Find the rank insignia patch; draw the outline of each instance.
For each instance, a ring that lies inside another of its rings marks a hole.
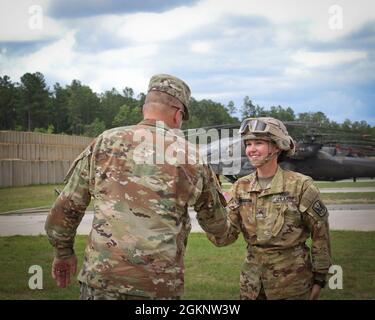
[[[313,207],[312,207],[315,213],[316,212],[320,217],[324,217],[327,213],[327,209],[325,205],[319,200],[317,200],[313,205]]]

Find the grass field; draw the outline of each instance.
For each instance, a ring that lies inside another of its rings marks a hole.
[[[51,206],[55,200],[57,196],[54,191],[55,188],[63,189],[63,185],[34,185],[32,186],[21,187],[5,188],[0,188],[0,212],[4,212],[14,210],[26,208],[30,208],[44,206]]]
[[[347,188],[366,187],[375,187],[375,180],[373,181],[367,181],[347,182],[315,182],[316,185],[320,188]]]
[[[57,288],[50,276],[50,266],[52,259],[52,251],[47,240],[44,236],[15,236],[11,237],[0,237],[0,254],[1,258],[0,271],[0,299],[77,299],[79,292],[78,285],[75,283],[64,289]],[[208,242],[204,234],[194,234],[190,235],[186,254],[185,293],[184,299],[237,299],[239,291],[239,272],[245,253],[245,242],[241,239],[231,246],[218,249]],[[332,248],[334,264],[339,265],[343,268],[343,290],[332,290],[327,288],[323,291],[322,299],[375,299],[375,249],[375,232],[364,232],[332,231]],[[29,290],[28,285],[29,276],[28,270],[31,265],[39,265],[43,268],[44,285],[43,290]],[[75,247],[77,256],[81,265],[83,252],[87,237],[78,235]]]
[[[19,209],[39,207],[44,206],[51,206],[56,198],[56,195],[54,191],[55,188],[62,189],[64,185],[33,185],[35,186],[6,188],[0,188],[0,213]],[[322,194],[322,198],[326,201],[327,204],[334,203],[375,203],[375,192],[352,193],[326,193]],[[344,183],[346,187],[375,187],[375,182],[356,182],[358,183],[348,182],[327,182],[328,185],[333,188],[339,188]],[[224,191],[229,191],[230,185],[225,183],[223,187]],[[365,183],[367,185],[361,185]]]
[[[336,204],[334,203],[341,204],[349,203],[352,204],[362,204],[375,203],[375,192],[360,192],[356,193],[352,192],[353,193],[322,193],[321,196],[324,201],[325,204]]]
[[[375,181],[368,181],[348,182],[325,182],[315,181],[315,184],[320,188],[352,188],[375,187]],[[231,184],[230,182],[222,180],[222,184],[223,188],[230,188]]]

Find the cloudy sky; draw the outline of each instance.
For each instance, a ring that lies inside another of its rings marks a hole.
[[[226,104],[232,99],[237,107],[241,105],[244,96],[248,95],[255,103],[267,108],[273,105],[291,106],[296,112],[323,111],[332,120],[341,122],[347,118],[353,120],[364,120],[375,126],[375,2],[371,0],[203,0],[106,0],[85,1],[81,0],[0,0],[0,74],[9,76],[16,82],[26,72],[43,72],[50,87],[56,82],[65,85],[77,78],[99,93],[114,87],[120,91],[126,86],[133,88],[137,94],[146,90],[149,77],[156,73],[168,73],[181,77],[190,85],[194,97],[198,99],[207,98]]]

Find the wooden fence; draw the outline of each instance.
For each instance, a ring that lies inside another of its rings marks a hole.
[[[36,133],[30,132],[0,131],[0,187],[22,186],[34,184],[61,183],[72,162],[84,149],[93,139],[86,137]]]

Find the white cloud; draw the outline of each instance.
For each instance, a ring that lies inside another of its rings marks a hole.
[[[291,57],[295,60],[295,61],[309,68],[331,66],[351,62],[362,59],[366,59],[367,53],[363,51],[346,51],[324,52],[315,52],[303,51],[299,51]]]
[[[310,72],[307,70],[303,68],[293,67],[288,67],[284,70],[285,76],[298,77],[305,77],[310,75]]]
[[[203,41],[199,41],[192,43],[190,47],[191,52],[198,53],[206,54],[212,52],[212,46],[210,43]]]
[[[49,18],[46,14],[50,0],[2,0],[0,3],[0,41],[28,41],[41,40],[55,38],[65,32],[66,28],[61,23]]]
[[[131,40],[135,42],[146,42],[144,43],[169,41],[187,34],[192,31],[213,23],[218,20],[218,19],[222,13],[218,13],[213,7],[209,7],[204,1],[192,7],[180,7],[161,13],[141,13],[125,16],[124,15],[122,25],[117,29],[116,33],[119,38]]]
[[[311,98],[307,98],[301,105],[298,112],[304,112],[317,111],[313,109],[315,106],[319,106],[320,111],[324,112],[330,119],[334,121],[341,122],[345,119],[349,119],[352,121],[358,120],[358,115],[362,113],[362,111],[366,111],[366,107],[363,101],[357,97],[353,97],[348,94],[339,90],[322,92],[321,92],[318,97]],[[364,120],[369,120],[367,119],[361,119]]]
[[[344,29],[338,32],[328,28],[330,3],[326,1],[268,0],[204,0],[189,7],[181,7],[159,13],[116,14],[51,21],[50,27],[34,36],[24,25],[28,17],[27,5],[42,3],[43,10],[48,7],[49,0],[27,0],[14,2],[6,1],[7,14],[2,10],[0,16],[0,41],[12,41],[49,39],[50,43],[35,52],[12,57],[12,47],[0,47],[0,68],[2,73],[7,74],[15,81],[26,72],[40,71],[49,79],[66,84],[77,78],[99,92],[115,87],[119,90],[129,85],[137,93],[146,90],[149,77],[157,72],[172,73],[185,79],[190,84],[194,97],[213,99],[219,101],[240,100],[247,94],[258,103],[257,99],[289,104],[293,100],[307,108],[305,100],[318,107],[327,104],[338,105],[338,100],[347,105],[348,99],[337,94],[343,86],[352,87],[373,81],[374,68],[371,49],[365,51],[348,38],[345,43],[347,50],[335,49],[335,41],[330,42],[330,52],[310,49],[315,44],[321,44],[327,50],[327,41],[336,39],[356,30],[375,17],[372,2],[367,0],[355,2],[345,0],[333,2],[342,6],[344,11]],[[357,95],[351,103],[368,103]],[[334,73],[332,66],[338,70],[344,62],[349,66]],[[320,92],[336,92],[336,96],[332,93],[321,98]],[[299,95],[297,91],[303,91],[306,97]]]
[[[30,55],[22,57],[9,57],[5,51],[0,56],[0,69],[2,73],[10,75],[12,79],[19,78],[26,72],[41,72],[48,77],[48,75],[52,75],[55,80],[67,84],[74,79],[82,80],[82,83],[90,85],[93,90],[100,92],[114,87],[121,89],[126,86],[130,86],[137,92],[145,91],[148,79],[154,69],[152,57],[159,51],[157,45],[148,45],[144,44],[128,48],[106,50],[99,53],[93,54],[89,52],[75,52],[76,41],[75,36],[76,31],[73,30],[65,35],[65,37],[46,46]]]
[[[18,78],[27,72],[32,72],[39,71],[48,74],[53,74],[55,77],[60,78],[62,74],[69,75],[70,78],[75,77],[79,74],[79,68],[74,68],[75,54],[72,49],[75,43],[74,35],[74,31],[71,31],[63,38],[50,44],[31,54],[21,57],[12,57],[7,54],[3,55],[0,60],[0,68],[3,73]]]
[[[325,41],[332,40],[345,35],[357,29],[367,22],[375,19],[375,3],[371,0],[363,0],[359,1],[345,0],[337,0],[330,2],[323,0],[310,1],[292,0],[285,0],[281,1],[275,0],[250,1],[246,0],[207,0],[207,4],[214,6],[216,11],[225,12],[228,14],[249,15],[258,15],[266,18],[275,24],[281,37],[280,41],[291,40],[286,34],[282,32],[283,27],[288,27],[293,26],[298,29],[304,29],[309,32],[303,36],[313,39]],[[343,10],[343,29],[332,29],[331,27],[334,13],[330,12],[330,8],[334,5],[339,5]]]

